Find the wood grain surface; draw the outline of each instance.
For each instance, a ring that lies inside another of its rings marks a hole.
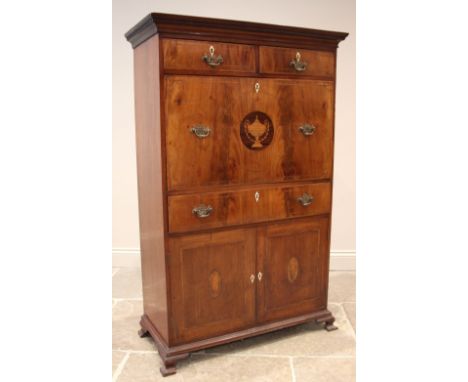
[[[164,236],[165,228],[165,216],[162,212],[165,200],[164,193],[164,181],[163,156],[161,142],[160,108],[159,51],[159,39],[151,39],[138,46],[134,51],[134,63],[136,134],[138,193],[140,237],[143,291],[145,313],[158,328],[163,338],[168,339],[168,314],[165,255],[166,251]]]

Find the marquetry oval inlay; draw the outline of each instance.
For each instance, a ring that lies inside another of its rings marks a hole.
[[[288,265],[288,279],[290,283],[292,283],[297,279],[299,271],[299,263],[296,257],[293,257],[289,260]]]
[[[246,115],[242,121],[240,127],[240,134],[243,144],[250,149],[256,150],[265,148],[270,144],[273,138],[274,130],[272,121],[268,115],[259,111],[255,111]]]
[[[212,271],[209,277],[209,282],[211,290],[210,292],[211,292],[212,297],[216,297],[219,295],[221,288],[221,277],[218,271],[214,270],[215,271]]]

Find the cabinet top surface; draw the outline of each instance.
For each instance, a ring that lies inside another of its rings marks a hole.
[[[297,27],[275,25],[241,21],[209,18],[158,13],[150,13],[125,34],[126,39],[131,43],[133,49],[156,34],[174,38],[224,40],[245,43],[272,45],[315,47],[329,50],[336,49],[338,43],[346,38],[348,33],[321,30]]]

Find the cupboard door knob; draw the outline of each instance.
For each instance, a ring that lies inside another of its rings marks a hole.
[[[203,57],[202,55],[202,60],[210,66],[212,67],[216,67],[223,63],[223,58],[220,54],[216,57],[214,56],[214,52],[215,50],[213,46],[210,46],[209,49],[209,55],[207,54],[206,53]]]
[[[302,61],[301,60],[301,56],[300,52],[297,52],[295,58],[290,62],[290,66],[292,66],[296,71],[301,72],[306,70],[307,64],[306,62]]]
[[[250,279],[251,283],[254,283],[255,279],[255,275],[253,274],[251,274]]]
[[[196,215],[199,218],[208,218],[213,210],[212,206],[202,204],[192,209],[192,213]]]
[[[212,130],[208,127],[203,125],[196,125],[191,128],[191,132],[199,138],[205,138],[209,136],[211,131]]]
[[[310,205],[313,201],[314,200],[313,196],[312,196],[307,193],[305,193],[297,199],[302,206],[306,206]]]
[[[257,276],[259,281],[261,281],[261,280],[263,276],[262,272],[258,272],[258,275]]]
[[[311,135],[315,132],[316,128],[315,126],[306,123],[306,124],[303,125],[299,127],[299,129],[305,136],[309,136]]]

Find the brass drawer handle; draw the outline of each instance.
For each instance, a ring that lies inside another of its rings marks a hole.
[[[202,204],[192,209],[192,213],[196,215],[199,218],[206,218],[210,216],[213,210],[212,206]]]
[[[297,199],[298,201],[302,206],[306,206],[310,205],[313,201],[314,200],[313,196],[312,196],[307,193],[305,193]]]
[[[209,55],[207,54],[206,53],[203,57],[202,55],[202,60],[210,66],[212,67],[216,67],[223,63],[223,58],[220,54],[216,57],[214,56],[214,52],[215,50],[213,46],[210,46],[209,49]]]
[[[297,52],[295,58],[290,62],[290,66],[294,67],[295,70],[299,72],[305,71],[307,66],[307,63],[303,61],[301,61],[301,56],[300,52]]]
[[[258,275],[257,276],[259,281],[261,281],[261,280],[263,276],[262,272],[258,272]]]
[[[299,129],[305,136],[309,136],[313,134],[315,132],[316,128],[315,126],[311,125],[306,123],[306,124],[303,125],[299,127]]]
[[[254,283],[255,279],[255,275],[253,274],[251,274],[250,278],[250,282],[253,283]]]
[[[212,130],[208,127],[203,125],[196,125],[191,128],[191,132],[199,138],[205,138],[209,136],[211,131]]]

